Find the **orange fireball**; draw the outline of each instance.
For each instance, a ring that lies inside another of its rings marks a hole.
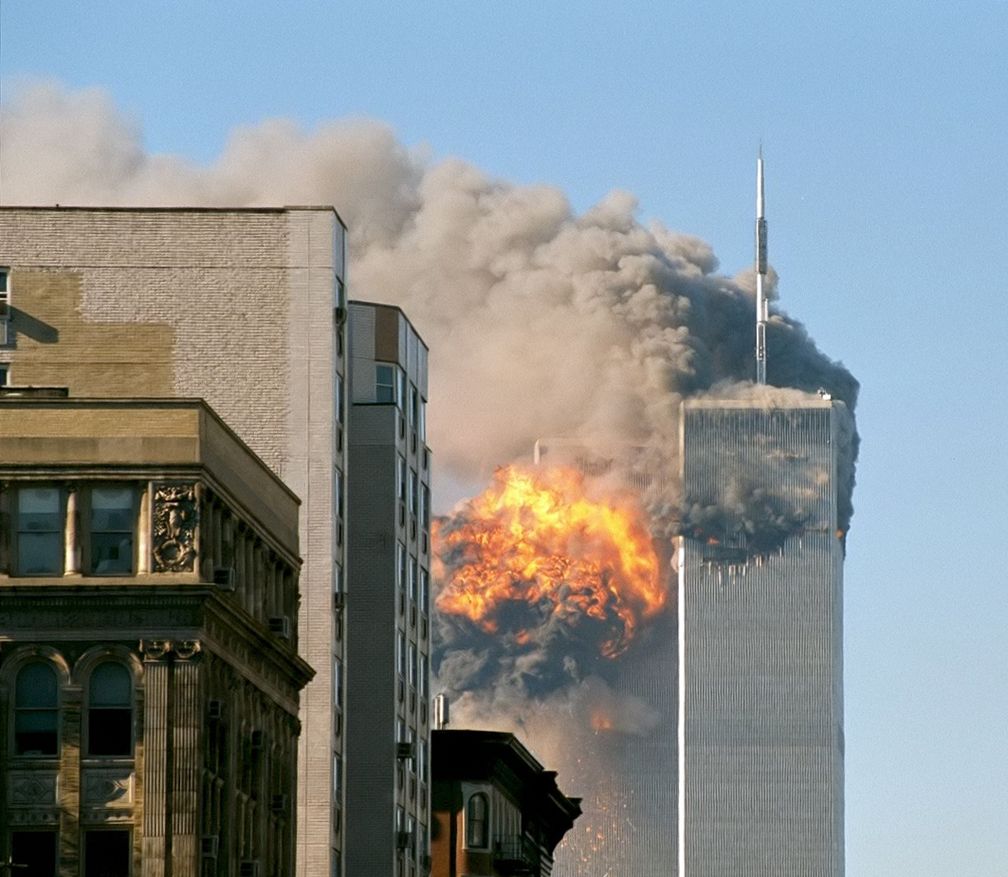
[[[467,617],[487,633],[497,633],[501,609],[527,603],[546,623],[559,622],[574,627],[582,617],[609,625],[600,651],[609,658],[624,652],[642,618],[651,617],[662,609],[667,595],[659,581],[659,562],[642,514],[631,495],[596,500],[587,496],[583,477],[576,470],[564,468],[525,470],[511,465],[498,470],[489,488],[450,517],[434,522],[435,575],[441,584],[435,603],[442,613]],[[518,630],[514,641],[520,645],[532,638],[529,630]]]

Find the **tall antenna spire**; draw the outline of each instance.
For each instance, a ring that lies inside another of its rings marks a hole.
[[[766,363],[767,359],[766,340],[766,323],[768,319],[768,304],[764,286],[767,272],[767,226],[765,218],[764,191],[764,167],[761,144],[757,162],[756,224],[755,233],[756,301],[756,384],[766,385]]]

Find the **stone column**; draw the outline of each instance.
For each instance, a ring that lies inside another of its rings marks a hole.
[[[202,764],[201,741],[204,704],[200,696],[199,663],[200,642],[196,641],[175,642],[176,660],[174,664],[172,748],[173,759],[171,832],[172,877],[199,877],[201,829],[200,810],[201,768]]]
[[[151,569],[151,528],[150,505],[150,483],[145,483],[140,493],[139,502],[137,532],[137,573],[141,575],[149,573]]]
[[[169,641],[141,641],[140,650],[144,659],[144,759],[143,792],[143,860],[142,877],[165,877],[167,860],[170,853],[170,828],[167,822],[169,786],[167,782],[169,761],[168,734],[170,719],[170,666],[166,657],[172,645]]]
[[[64,537],[64,575],[80,575],[82,568],[81,549],[79,535],[79,511],[78,506],[79,490],[76,485],[68,485]]]

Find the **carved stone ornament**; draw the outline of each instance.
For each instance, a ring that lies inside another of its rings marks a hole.
[[[196,558],[195,534],[199,516],[195,484],[159,483],[154,486],[152,508],[152,550],[154,561],[154,572],[187,572],[192,570]]]
[[[9,777],[9,799],[10,805],[15,807],[47,805],[57,805],[57,775],[53,773],[25,772],[10,772]]]
[[[178,658],[182,660],[189,660],[198,654],[201,650],[201,643],[198,641],[180,641],[174,642],[174,649]]]
[[[139,646],[141,652],[145,661],[158,661],[164,658],[173,648],[173,643],[169,640],[141,640]]]
[[[107,771],[95,771],[86,771],[84,783],[83,802],[88,805],[115,806],[125,806],[133,803],[133,774],[129,770]]]

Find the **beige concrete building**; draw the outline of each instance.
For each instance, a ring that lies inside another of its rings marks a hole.
[[[298,499],[203,402],[196,400],[93,400],[61,398],[59,391],[0,391],[0,737],[0,860],[21,874],[72,877],[184,877],[286,875],[294,870],[299,693],[313,671],[297,654]]]
[[[342,610],[346,450],[344,440],[345,228],[333,208],[230,209],[0,208],[0,379],[12,385],[67,386],[73,397],[203,397],[302,501],[299,536],[302,555],[300,650],[317,674],[302,696],[298,799],[298,874],[302,877],[329,877],[342,874],[344,727],[340,697],[344,657]]]

